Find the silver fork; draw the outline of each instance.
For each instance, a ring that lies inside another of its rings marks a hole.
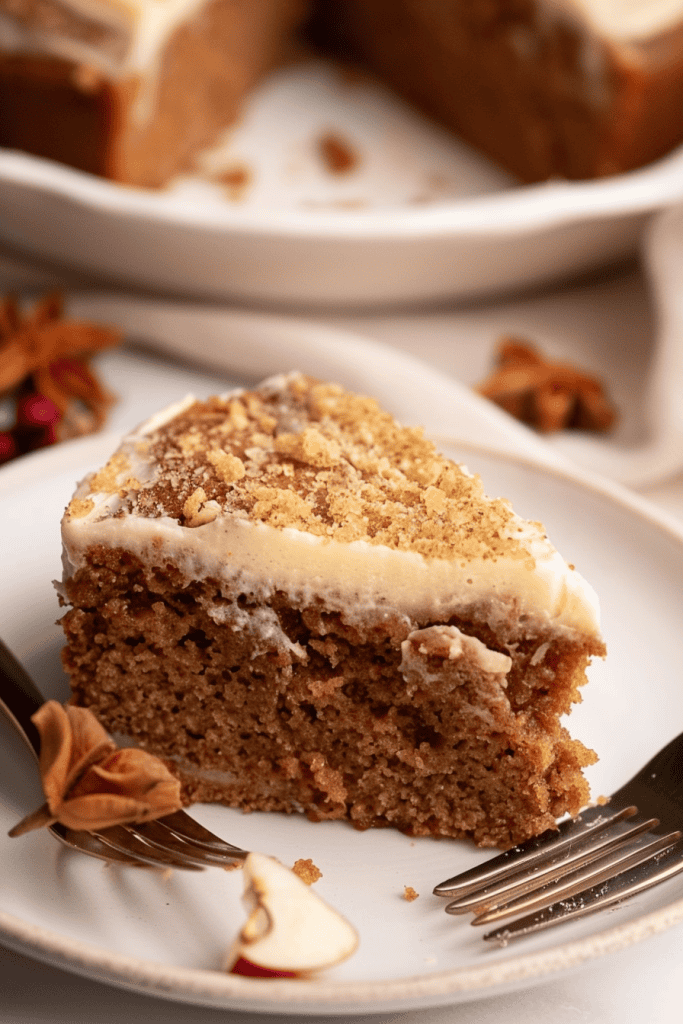
[[[434,894],[452,899],[445,909],[448,914],[475,913],[472,925],[485,925],[510,917],[524,915],[484,935],[485,940],[505,944],[509,941],[609,907],[683,872],[683,733],[666,746],[604,804],[588,808],[576,818],[563,820],[556,831],[552,829],[434,887]]]
[[[104,860],[135,867],[177,868],[196,871],[208,866],[225,867],[245,858],[248,852],[221,840],[182,810],[151,822],[114,827],[91,832],[71,830],[58,823],[49,827],[52,834],[67,847]],[[30,717],[45,700],[27,672],[0,639],[0,709],[14,725],[36,758],[40,748],[39,734]]]

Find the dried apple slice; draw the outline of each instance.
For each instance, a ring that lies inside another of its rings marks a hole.
[[[354,928],[293,872],[271,857],[251,852],[243,866],[245,887],[243,899],[250,913],[248,919],[228,955],[226,966],[229,972],[260,977],[290,977],[305,976],[340,963],[354,952],[358,944],[358,937]]]

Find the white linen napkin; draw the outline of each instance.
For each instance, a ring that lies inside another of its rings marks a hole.
[[[683,206],[674,206],[655,217],[643,236],[642,259],[654,316],[653,336],[642,341],[651,350],[644,372],[642,358],[624,380],[615,381],[610,351],[594,352],[594,362],[621,394],[622,414],[639,420],[613,436],[566,433],[543,440],[476,395],[465,385],[481,377],[480,367],[473,368],[475,350],[481,360],[480,341],[467,347],[462,341],[474,328],[481,338],[500,329],[511,309],[552,336],[554,324],[560,325],[575,311],[569,288],[477,307],[447,309],[443,314],[458,358],[445,359],[442,339],[429,335],[435,320],[424,310],[425,360],[413,354],[423,349],[418,340],[411,348],[391,345],[392,328],[401,324],[403,314],[356,318],[373,338],[329,327],[330,316],[308,321],[280,315],[238,311],[215,305],[133,296],[123,293],[80,289],[93,286],[73,276],[64,276],[0,250],[0,284],[3,289],[38,290],[59,285],[68,290],[72,315],[120,324],[131,338],[144,341],[156,349],[203,366],[254,379],[294,367],[374,395],[404,419],[423,424],[432,436],[527,454],[555,467],[574,463],[590,471],[635,488],[646,488],[683,473]],[[616,331],[620,330],[613,299],[605,303],[597,285],[589,286],[576,329],[590,333],[592,286],[595,290],[595,315],[606,321],[601,335],[608,335],[612,317]],[[415,337],[420,335],[421,313],[410,313]],[[634,315],[646,300],[644,291],[631,299]],[[342,318],[346,326],[356,323],[351,313]],[[622,358],[620,372],[630,364],[628,358]],[[648,330],[648,316],[644,316],[642,331]],[[571,349],[561,356],[572,360]]]

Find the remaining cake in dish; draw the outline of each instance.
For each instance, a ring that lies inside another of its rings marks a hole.
[[[399,427],[374,401],[295,373],[266,381],[259,388],[201,402],[188,399],[153,418],[126,439],[105,467],[81,483],[63,519],[65,628],[65,661],[76,703],[92,708],[106,727],[173,761],[188,800],[220,801],[249,810],[303,812],[314,820],[343,818],[360,827],[391,825],[416,835],[471,836],[480,844],[506,846],[553,825],[557,816],[578,810],[589,794],[581,769],[595,757],[570,736],[559,720],[578,698],[588,660],[603,653],[595,594],[549,543],[541,526],[518,518],[505,500],[485,498],[479,479],[437,453],[419,429]]]
[[[639,167],[664,154],[683,139],[683,0],[317,0],[71,0],[0,0],[0,145],[23,149],[136,185],[159,185],[184,168],[236,118],[246,95],[279,58],[310,15],[315,38],[365,62],[399,92],[526,181],[603,176]]]
[[[531,182],[559,176],[574,179],[600,177],[634,169],[664,155],[683,140],[683,0],[362,0],[336,0],[335,45],[349,45],[396,90],[522,179]],[[323,15],[329,5],[321,0]]]
[[[300,19],[304,0],[40,0],[0,0],[0,145],[27,151],[126,183],[143,186],[159,186],[191,166],[193,158],[237,118],[246,94],[281,57],[293,26]]]

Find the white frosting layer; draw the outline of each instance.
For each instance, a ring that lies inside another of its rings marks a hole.
[[[523,540],[529,551],[529,560],[500,558],[495,561],[480,558],[461,563],[439,559],[427,560],[421,555],[359,541],[343,544],[290,529],[279,529],[237,518],[221,519],[189,530],[170,518],[144,519],[131,516],[125,519],[99,518],[96,513],[84,519],[69,518],[64,525],[67,576],[85,562],[86,549],[93,544],[124,548],[148,564],[174,563],[190,580],[212,578],[259,601],[269,599],[275,591],[284,591],[294,605],[301,607],[321,596],[330,608],[364,617],[381,608],[395,609],[417,621],[444,621],[472,602],[495,600],[505,607],[517,601],[526,614],[593,635],[598,634],[598,606],[594,592],[578,574],[569,569],[556,551],[546,542],[529,532]]]
[[[427,558],[414,551],[400,550],[361,539],[346,543],[288,528],[279,528],[251,520],[240,514],[222,514],[201,526],[190,528],[165,515],[153,519],[127,512],[119,493],[91,492],[88,479],[78,488],[77,498],[92,502],[92,508],[73,507],[63,521],[64,573],[67,579],[83,566],[90,546],[122,547],[150,566],[171,562],[190,580],[215,579],[229,593],[239,592],[258,601],[267,601],[276,590],[286,593],[293,605],[300,607],[322,598],[328,607],[344,614],[345,619],[398,613],[420,623],[443,622],[475,602],[484,602],[491,623],[513,610],[532,621],[599,637],[599,603],[593,590],[577,572],[570,568],[536,525],[513,516],[506,535],[514,542],[509,555],[465,557],[454,548],[452,558]],[[152,418],[122,444],[127,463],[118,476],[120,486],[133,475],[143,485],[155,477],[157,470],[139,454],[142,439],[187,406],[187,400]]]

